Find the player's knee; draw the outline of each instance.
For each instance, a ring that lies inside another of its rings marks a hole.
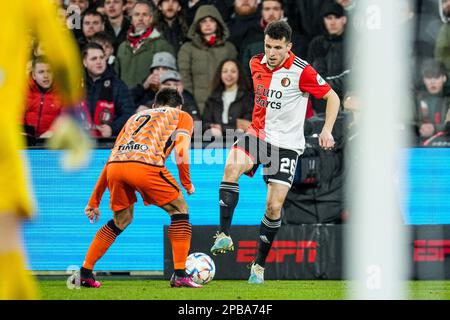
[[[170,215],[184,213],[188,213],[188,206],[184,198],[178,198],[178,199],[171,203],[171,205],[168,209],[167,211]]]
[[[240,165],[236,164],[227,164],[225,167],[223,181],[232,182],[237,182],[239,178],[242,173],[242,169]]]
[[[181,205],[177,208],[179,210],[175,210],[174,213],[174,214],[181,213],[187,213],[188,211],[188,207],[187,203],[185,203]]]
[[[281,216],[282,203],[274,202],[268,202],[266,205],[266,216],[272,219],[279,219]]]
[[[117,227],[122,230],[126,229],[131,223],[133,219],[134,218],[130,215],[123,215],[121,216],[115,216],[114,218],[114,222]]]

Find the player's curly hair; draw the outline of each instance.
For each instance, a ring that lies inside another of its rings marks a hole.
[[[268,24],[264,32],[264,35],[276,40],[281,40],[285,37],[286,42],[291,42],[292,34],[292,30],[288,23],[284,21],[275,21]]]

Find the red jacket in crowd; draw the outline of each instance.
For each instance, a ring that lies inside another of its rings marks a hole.
[[[38,137],[42,134],[48,131],[55,118],[61,113],[62,103],[53,86],[46,91],[39,87],[33,79],[30,79],[29,84],[29,92],[28,92],[26,108],[24,119],[24,124],[33,126],[35,129],[35,136]]]

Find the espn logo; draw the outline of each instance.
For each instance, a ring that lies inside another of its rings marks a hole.
[[[312,263],[316,262],[317,250],[318,244],[314,241],[274,241],[266,261],[268,263],[282,263],[287,256],[295,257],[295,263],[304,263],[302,262]],[[245,263],[249,263],[255,260],[257,253],[258,244],[257,241],[238,241],[238,248],[236,258],[236,262]]]
[[[435,261],[444,261],[446,255],[450,255],[450,240],[414,240],[414,262]]]

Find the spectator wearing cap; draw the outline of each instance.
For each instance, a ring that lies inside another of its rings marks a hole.
[[[182,95],[183,99],[183,110],[189,113],[192,117],[194,121],[201,121],[200,113],[194,98],[191,93],[185,90],[181,79],[181,75],[177,71],[173,70],[168,70],[161,73],[160,78],[161,83],[160,85],[160,89],[165,88],[170,88],[175,89]],[[148,109],[153,103],[153,100],[147,104]],[[199,124],[199,128],[201,131],[201,122],[199,122],[194,125]]]
[[[153,27],[153,19],[154,11],[153,4],[147,1],[140,0],[134,5],[131,23],[132,25],[128,33],[127,40],[120,45],[117,53],[115,66],[117,74],[127,84],[130,89],[139,84],[144,83],[148,76],[148,71],[153,60],[153,56],[159,52],[169,52],[175,54],[172,46],[163,38],[158,30]]]
[[[445,66],[442,62],[439,62],[432,59],[424,61],[421,69],[423,85],[423,89],[419,90],[416,96],[417,112],[417,122],[419,131],[419,135],[422,142],[436,133],[444,129],[445,124],[445,120],[450,109],[450,100],[448,86],[446,86],[447,82],[447,74]]]
[[[128,88],[123,81],[118,78],[107,66],[105,55],[102,47],[96,43],[89,43],[83,51],[83,62],[86,74],[84,84],[87,93],[86,100],[82,105],[82,111],[93,137],[107,137],[116,136],[120,131],[124,124],[133,113],[134,107],[132,99]]]
[[[344,49],[345,45],[344,41],[347,18],[344,14],[344,10],[342,6],[337,3],[333,3],[326,6],[322,12],[323,21],[326,30],[325,33],[314,38],[310,44],[308,52],[308,60],[315,69],[330,85],[342,100],[346,91],[346,83],[348,79],[350,71]],[[325,108],[325,104],[321,101],[313,99],[313,108],[320,113],[324,112]]]
[[[246,77],[243,73],[243,69],[239,62],[235,59],[225,59],[218,67],[215,74],[212,86],[212,93],[205,102],[205,109],[203,115],[203,130],[214,136],[220,137],[225,135],[227,130],[238,130],[242,132],[246,131],[252,120],[253,104],[253,97]]]
[[[131,27],[131,23],[128,17],[125,16],[125,12],[126,0],[104,0],[104,10],[107,18],[105,22],[105,31],[111,35],[114,39],[114,51],[117,52],[119,45],[127,39],[127,34],[130,27]]]
[[[149,70],[150,72],[149,74],[143,83],[136,86],[131,90],[134,101],[138,111],[145,109],[149,101],[153,100],[157,92],[160,88],[161,82],[160,77],[161,73],[170,70],[176,70],[176,59],[171,53],[167,52],[158,52],[153,56],[153,60]]]
[[[156,22],[158,30],[162,33],[164,37],[173,47],[176,55],[177,55],[179,50],[182,45],[186,40],[187,33],[189,28],[184,14],[184,10],[179,0],[159,0],[157,13],[156,14]]]
[[[223,59],[236,58],[237,52],[233,44],[227,41],[229,34],[228,29],[217,9],[212,5],[205,5],[198,9],[193,23],[190,28],[187,36],[192,40],[184,44],[181,48],[178,55],[178,63],[179,69],[185,88],[193,94],[201,113],[203,110],[205,101],[210,92],[210,84],[214,76],[215,71],[220,63]]]

